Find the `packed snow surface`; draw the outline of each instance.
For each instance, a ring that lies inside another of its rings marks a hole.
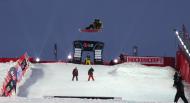
[[[16,95],[12,99],[0,98],[0,103],[6,103],[6,101],[13,101],[16,103],[20,101],[22,103],[34,103],[31,101],[35,101],[38,103],[71,103],[172,103],[176,92],[176,90],[173,86],[173,81],[174,69],[170,67],[162,67],[146,66],[136,63],[129,63],[119,64],[114,66],[94,65],[82,65],[67,63],[39,63],[35,64],[30,64],[30,67],[26,73],[22,81],[18,86],[18,91]],[[45,96],[86,96],[121,97],[123,100],[100,100],[78,99],[60,99],[56,98],[52,99],[44,99]],[[11,65],[11,63],[2,64],[0,66],[1,67],[0,78],[0,85],[2,85],[3,78]],[[76,66],[79,71],[79,81],[72,81],[72,71]],[[88,71],[90,67],[94,68],[94,73],[95,81],[88,81]],[[185,83],[186,89],[185,87],[186,97],[189,99],[190,92],[189,85]]]

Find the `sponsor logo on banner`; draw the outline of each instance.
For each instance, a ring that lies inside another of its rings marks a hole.
[[[127,62],[135,62],[143,64],[164,64],[164,59],[161,57],[140,57],[128,56],[127,58]]]
[[[3,86],[1,88],[0,95],[3,96],[11,96],[14,90],[16,95],[17,82],[18,84],[22,78],[24,75],[24,74],[28,68],[28,58],[29,58],[26,52],[25,54],[20,57],[16,62],[16,65],[15,66],[10,68],[8,72],[6,78],[5,76],[5,81],[3,82]]]

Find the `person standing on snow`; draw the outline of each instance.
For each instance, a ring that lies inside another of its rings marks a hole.
[[[73,70],[72,75],[73,75],[72,80],[73,82],[75,77],[77,82],[78,80],[78,70],[76,66]]]
[[[85,60],[85,64],[87,65],[91,65],[91,63],[90,54],[87,54],[87,56]]]
[[[181,96],[181,99],[185,102],[183,103],[188,103],[188,102],[185,96],[184,90],[184,86],[182,82],[182,78],[180,75],[179,78],[176,82],[175,86],[177,90],[177,92],[175,96],[174,103],[178,103],[177,102]]]
[[[93,75],[94,69],[92,67],[88,70],[88,81],[90,81],[91,77],[94,82],[94,79]]]

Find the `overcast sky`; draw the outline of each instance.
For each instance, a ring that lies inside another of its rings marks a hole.
[[[58,59],[65,59],[69,53],[72,53],[73,47],[72,42],[75,40],[97,40],[105,43],[104,53],[103,55],[105,60],[109,60],[116,57],[121,53],[126,53],[130,55],[132,54],[132,47],[136,45],[140,56],[175,56],[177,46],[178,42],[172,30],[175,28],[180,29],[182,24],[186,24],[187,30],[190,30],[190,0],[0,0],[0,57],[14,57],[22,55],[26,50],[32,57],[38,56],[44,59],[54,60],[53,52],[54,44],[57,43],[58,47]],[[103,31],[98,33],[82,33],[78,31],[79,28],[83,28],[87,26],[92,22],[94,18],[99,18],[102,20],[104,27]]]

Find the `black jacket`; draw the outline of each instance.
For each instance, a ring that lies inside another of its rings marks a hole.
[[[88,75],[93,75],[94,69],[92,68],[90,68],[88,72]]]
[[[73,73],[72,71],[73,76],[78,76],[78,69],[77,68],[73,69]]]

